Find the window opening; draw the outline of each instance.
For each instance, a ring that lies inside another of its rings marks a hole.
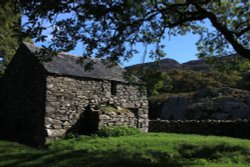
[[[111,95],[116,95],[117,93],[117,83],[112,81],[111,84]]]

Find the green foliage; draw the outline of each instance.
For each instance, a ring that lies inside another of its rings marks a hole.
[[[219,57],[218,60],[214,59],[214,58],[210,58],[210,60],[213,59],[210,65],[214,66],[214,68],[223,73],[229,74],[230,75],[232,73],[238,73],[238,75],[240,75],[245,72],[250,70],[250,59],[247,59],[240,57],[236,55],[232,55],[232,56],[225,57],[221,57],[222,59],[221,61]]]
[[[132,75],[134,75],[141,79],[147,88],[147,92],[149,96],[153,96],[158,95],[162,93],[168,92],[172,90],[172,78],[166,73],[161,72],[156,68],[158,67],[146,68],[142,67],[144,66],[139,66],[141,67],[129,68],[128,67],[127,72]]]
[[[242,74],[242,79],[240,83],[239,83],[241,88],[245,89],[250,91],[250,70],[245,72]]]
[[[68,133],[70,134],[66,134],[64,138],[65,139],[72,139],[80,137],[79,136],[79,134],[73,133]]]
[[[147,91],[148,89],[148,94],[149,96],[153,95],[157,95],[164,92],[170,91],[172,88],[172,79],[165,73],[159,72],[156,70],[148,70],[142,74],[142,77],[139,77],[146,83]]]
[[[176,92],[174,93],[181,92],[191,92],[200,88],[204,86],[208,83],[206,78],[202,76],[202,73],[192,71],[180,70],[172,70],[174,71],[165,72],[172,78],[173,82],[173,88],[171,92]]]
[[[204,72],[197,72],[190,70],[171,70],[165,73],[171,77],[172,81],[172,90],[169,92],[177,93],[184,92],[192,92],[207,86],[214,87],[231,87],[235,88],[239,87],[239,82],[241,82],[241,76],[237,73],[229,73],[229,74],[216,71]]]
[[[140,130],[135,128],[131,127],[117,126],[119,127],[105,127],[101,129],[97,132],[97,135],[101,137],[115,137],[122,136],[133,135],[140,134],[141,132]]]
[[[148,96],[159,96],[163,94],[172,93],[184,93],[193,92],[205,87],[223,87],[242,88],[246,88],[248,84],[248,78],[247,73],[242,74],[238,72],[233,70],[225,72],[220,72],[216,70],[215,71],[201,72],[197,72],[190,70],[173,69],[175,70],[169,70],[165,72],[160,72],[156,70],[153,71],[149,70],[145,70],[144,73],[137,73],[137,75],[140,74],[139,77],[146,84],[148,91]]]
[[[88,56],[95,55],[113,61],[128,60],[138,52],[133,48],[136,44],[141,43],[145,46],[152,45],[156,47],[145,54],[158,59],[165,56],[162,40],[167,36],[184,35],[189,32],[200,35],[200,39],[197,43],[200,57],[209,56],[228,55],[225,53],[230,53],[234,50],[241,55],[250,59],[249,55],[250,51],[248,47],[249,43],[249,34],[250,20],[249,11],[250,5],[249,1],[245,1],[237,0],[233,1],[221,0],[202,0],[198,1],[170,0],[159,0],[153,1],[145,0],[113,1],[108,0],[96,1],[72,1],[70,0],[60,1],[28,0],[30,1],[19,0],[17,4],[24,15],[29,18],[29,22],[24,26],[24,30],[38,41],[44,41],[46,36],[43,32],[46,31],[46,27],[51,24],[52,31],[50,35],[53,37],[52,43],[48,48],[60,51],[68,51],[74,49],[79,41],[83,44],[85,49],[84,56]],[[200,22],[205,20],[209,20],[214,29],[208,28],[206,24]],[[63,18],[57,19],[59,14],[67,14]]]
[[[200,166],[213,167],[248,167],[250,158],[250,141],[246,140],[223,137],[206,136],[173,134],[155,133],[146,133],[148,134],[143,134],[128,136],[103,138],[97,137],[91,137],[83,136],[76,138],[60,140],[54,142],[49,145],[47,149],[39,149],[31,148],[16,143],[4,141],[0,141],[0,167],[14,166],[17,167],[29,167],[33,166],[46,167],[50,166],[57,167],[88,166],[91,167],[102,166],[106,167],[111,166],[118,166],[125,167],[129,166],[140,167],[159,167],[163,166],[178,167],[184,166],[187,167],[196,167]]]
[[[232,48],[241,55],[246,57],[249,59],[250,57],[245,54],[250,54],[249,53],[249,27],[249,23],[250,19],[249,14],[249,9],[250,1],[244,1],[238,0],[232,1],[221,0],[217,1],[212,1],[211,6],[207,6],[210,8],[211,17],[208,18],[212,24],[216,29],[221,28],[225,30],[221,31],[217,31],[205,28],[197,33],[201,35],[201,37],[197,43],[197,47],[199,52],[199,57],[210,56],[227,55],[228,52],[232,52]],[[214,13],[216,17],[212,16]],[[244,50],[245,53],[240,52]],[[244,22],[248,20],[248,23]],[[240,17],[238,20],[238,16]]]
[[[21,35],[22,37],[21,30],[21,16],[17,10],[16,12],[15,5],[12,0],[4,0],[6,1],[0,3],[0,53],[0,58],[2,58],[2,60],[0,63],[0,74],[2,74],[12,57],[15,53],[16,50],[19,46],[21,41]]]

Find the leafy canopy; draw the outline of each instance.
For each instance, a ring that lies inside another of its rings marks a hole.
[[[21,33],[21,16],[15,9],[15,7],[11,0],[7,0],[5,1],[0,3],[0,53],[0,75],[1,75],[9,62],[14,54],[20,43],[22,34]]]
[[[28,22],[23,25],[23,29],[34,38],[38,41],[45,41],[47,36],[43,33],[48,28],[52,29],[51,36],[52,34],[51,44],[48,48],[59,51],[66,51],[73,50],[78,41],[84,45],[84,56],[89,56],[94,55],[101,58],[106,58],[113,61],[118,61],[122,58],[127,61],[137,52],[134,48],[135,44],[142,42],[145,46],[155,44],[155,49],[149,53],[151,56],[159,58],[165,55],[163,51],[164,45],[160,42],[168,35],[183,35],[189,32],[195,33],[201,35],[197,45],[201,57],[208,55],[220,55],[229,53],[235,51],[240,55],[250,59],[249,39],[250,37],[250,14],[249,16],[250,5],[248,0],[234,0],[230,1],[226,0],[133,0],[63,0],[59,1],[55,0],[32,0],[28,1],[24,0],[16,0],[18,6],[22,12],[22,14],[28,18]],[[208,19],[215,29],[206,28],[201,22]]]

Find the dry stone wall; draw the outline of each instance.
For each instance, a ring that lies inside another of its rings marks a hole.
[[[107,112],[99,111],[99,120],[98,128],[100,128],[110,126],[122,126],[135,127],[135,128],[139,126],[137,117],[136,113],[130,112]]]
[[[149,122],[149,132],[163,132],[174,133],[193,134],[212,135],[227,136],[245,138],[250,138],[250,121],[248,120],[195,120],[181,120],[177,121],[157,120],[153,120]]]
[[[131,110],[131,114],[136,115],[136,122],[140,122],[136,126],[142,130],[147,132],[148,124],[148,103],[145,90],[143,91],[137,86],[117,82],[113,83],[109,81],[102,80],[88,79],[76,78],[61,76],[48,76],[47,79],[46,105],[45,116],[45,125],[48,136],[48,138],[54,138],[62,136],[67,133],[72,129],[77,129],[92,126],[99,125],[99,121],[102,120],[100,124],[109,126],[114,124],[113,122],[118,122],[116,124],[123,124],[121,120],[127,119],[127,115],[116,115],[114,118],[107,114],[105,116],[110,118],[104,121],[104,115],[99,112],[97,113],[101,116],[93,116],[93,109],[97,109],[102,106],[106,106],[110,105],[117,107],[127,108]],[[97,120],[90,124],[88,120],[93,118]],[[123,122],[126,126],[127,121]],[[110,122],[106,121],[108,120],[113,120]]]
[[[0,137],[7,140],[11,140],[30,145],[41,145],[46,141],[44,141],[46,134],[44,127],[44,116],[46,84],[46,77],[44,74],[44,70],[42,66],[38,64],[37,60],[32,55],[25,53],[19,51],[17,55],[13,58],[6,71],[5,72],[0,89],[0,114],[1,120]]]

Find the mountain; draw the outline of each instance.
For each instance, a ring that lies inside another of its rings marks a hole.
[[[139,68],[142,67],[146,69],[152,68],[157,69],[160,71],[164,71],[173,69],[177,69],[181,68],[181,64],[175,60],[168,58],[164,59],[158,61],[146,63],[133,65],[131,66],[126,67],[126,68],[131,69]]]
[[[202,59],[196,60],[192,60],[185,63],[180,63],[175,60],[168,58],[164,59],[162,59],[158,61],[140,64],[138,64],[126,67],[128,69],[134,69],[144,67],[142,68],[149,69],[156,69],[162,72],[169,70],[176,69],[184,69],[196,71],[209,71],[207,70],[211,69],[211,65],[206,61]],[[228,56],[217,57],[215,58],[217,66],[218,65],[225,61],[225,60],[234,61],[235,58],[239,58],[239,56],[235,55],[230,55]]]
[[[189,61],[185,63],[181,64],[181,68],[195,71],[208,71],[210,67],[210,66],[205,60],[199,59],[201,60],[195,60]]]

